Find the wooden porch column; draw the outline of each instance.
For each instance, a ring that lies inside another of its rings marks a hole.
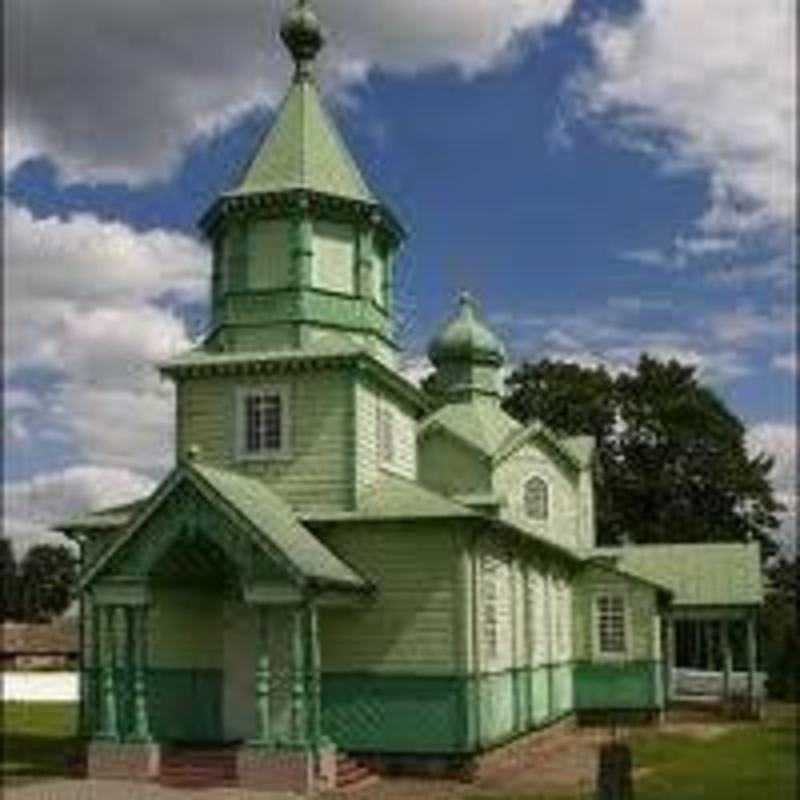
[[[257,605],[258,629],[255,685],[256,701],[257,725],[256,742],[264,744],[270,740],[270,713],[269,702],[270,680],[270,667],[268,633],[268,610],[265,605]]]
[[[100,672],[102,690],[102,725],[100,735],[102,739],[119,740],[119,726],[117,702],[116,672],[117,662],[117,639],[115,627],[116,606],[109,606],[100,607],[103,623],[104,633],[101,648],[102,658]]]
[[[755,682],[757,666],[756,621],[755,612],[750,612],[747,617],[747,667],[748,671],[747,680],[748,702],[750,713],[756,713],[756,691]]]
[[[139,742],[152,742],[147,701],[148,635],[148,627],[147,623],[148,611],[147,606],[132,606],[128,609],[129,621],[129,628],[132,633],[132,650],[131,657],[133,673],[133,693],[134,717],[133,740]]]
[[[319,746],[322,738],[321,721],[321,665],[318,632],[318,611],[316,603],[312,601],[308,603],[308,639],[309,701],[309,734],[315,751]]]
[[[291,695],[292,717],[292,739],[297,744],[304,743],[307,737],[304,728],[304,717],[306,694],[306,674],[304,660],[304,624],[305,608],[301,605],[295,608],[293,613],[292,638],[292,690]]]
[[[729,627],[730,623],[727,619],[723,619],[720,623],[721,642],[723,665],[723,698],[726,703],[730,700],[731,696],[732,662],[732,655],[730,641]]]
[[[667,642],[666,665],[666,701],[672,701],[675,697],[676,642],[676,623],[673,617],[669,616],[665,619],[667,627],[667,633],[666,638]]]

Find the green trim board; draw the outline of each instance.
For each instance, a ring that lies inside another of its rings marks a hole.
[[[322,672],[322,725],[324,734],[342,748],[352,752],[379,752],[411,754],[469,754],[492,748],[533,730],[548,726],[572,713],[572,664],[531,667],[477,675],[383,674],[372,672]]]
[[[576,710],[649,710],[664,708],[663,673],[663,664],[658,661],[640,661],[636,662],[606,663],[579,662],[574,665],[574,693]]]

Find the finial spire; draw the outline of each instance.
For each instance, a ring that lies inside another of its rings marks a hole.
[[[295,5],[286,15],[281,27],[281,37],[284,43],[291,53],[296,65],[296,80],[307,80],[313,75],[313,62],[325,43],[325,36],[321,25],[308,0],[295,0]]]

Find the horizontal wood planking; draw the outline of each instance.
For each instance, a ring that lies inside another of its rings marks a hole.
[[[379,588],[374,603],[362,609],[323,610],[320,617],[321,656],[324,670],[405,669],[410,671],[449,670],[456,666],[458,628],[452,624],[459,588],[458,568],[460,556],[459,549],[446,523],[409,522],[373,525],[354,525],[328,532],[323,538],[333,551],[376,583]]]
[[[259,477],[300,510],[325,509],[347,510],[352,504],[352,462],[353,454],[351,377],[347,372],[330,370],[290,376],[192,378],[185,381],[181,387],[178,452],[182,453],[195,444],[201,448],[201,459],[207,463],[237,469],[253,477]],[[291,457],[285,460],[237,461],[235,455],[236,417],[235,398],[237,386],[286,385],[290,388],[291,440]]]

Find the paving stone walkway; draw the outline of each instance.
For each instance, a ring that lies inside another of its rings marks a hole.
[[[167,788],[154,784],[114,781],[59,779],[43,780],[5,784],[2,789],[3,800],[298,800],[294,794],[253,792],[236,788],[191,790]]]

